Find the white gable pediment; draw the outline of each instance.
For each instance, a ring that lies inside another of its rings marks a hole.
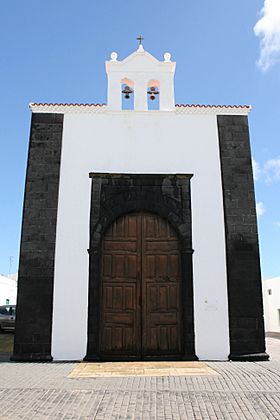
[[[157,59],[152,55],[143,49],[138,49],[123,60],[119,61],[117,59],[108,61],[106,61],[106,72],[139,72],[148,73],[159,72],[159,71],[163,73],[168,72],[175,72],[175,63],[170,61],[168,62],[164,61],[164,62]]]
[[[164,61],[159,60],[149,53],[145,51],[141,44],[138,49],[123,60],[118,60],[118,56],[116,52],[111,53],[111,60],[106,62],[106,70],[108,78],[108,109],[118,110],[122,109],[122,84],[124,83],[134,89],[130,93],[134,94],[134,110],[148,110],[147,99],[147,89],[149,85],[154,88],[158,88],[159,110],[174,110],[174,94],[173,81],[176,64],[170,60],[171,56],[168,52],[164,54]]]
[[[149,53],[145,51],[141,52],[135,51],[135,52],[131,54],[122,61],[119,63],[128,70],[131,71],[135,70],[136,71],[152,71],[157,70],[159,69],[160,61],[158,60],[153,56]]]

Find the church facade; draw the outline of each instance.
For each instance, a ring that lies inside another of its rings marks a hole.
[[[82,104],[31,104],[32,117],[24,205],[18,287],[17,319],[13,360],[41,361],[62,360],[266,360],[261,282],[255,202],[248,125],[249,106],[218,106],[174,105],[174,76],[176,64],[167,52],[161,62],[140,47],[123,61],[114,52],[106,63],[108,82],[108,105]],[[126,110],[126,100],[131,106]]]

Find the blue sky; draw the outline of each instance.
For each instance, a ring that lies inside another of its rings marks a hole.
[[[280,150],[279,146],[280,126],[280,13],[279,0],[236,0],[232,2],[221,0],[198,0],[194,2],[186,0],[143,0],[139,2],[124,0],[107,0],[102,2],[95,0],[9,0],[0,4],[0,116],[0,273],[8,275],[10,268],[10,256],[13,257],[11,271],[17,271],[24,187],[30,120],[29,102],[57,102],[106,103],[106,78],[104,63],[112,51],[117,51],[121,60],[137,48],[136,36],[144,34],[144,48],[161,60],[165,51],[170,51],[177,64],[175,85],[176,103],[227,104],[249,104],[254,107],[249,117],[252,150],[255,161],[256,175],[255,186],[259,212],[259,225],[262,271],[264,277],[280,275]]]

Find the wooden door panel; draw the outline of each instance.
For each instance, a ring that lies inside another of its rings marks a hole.
[[[126,304],[121,304],[115,303],[113,307],[111,313],[108,308],[103,315],[103,324],[101,346],[101,351],[107,354],[113,354],[117,351],[121,349],[125,352],[129,351],[136,352],[136,343],[137,339],[136,334],[136,330],[135,326],[136,322],[134,310],[130,308],[128,309]],[[122,299],[122,303],[126,300]]]
[[[106,357],[121,357],[121,355],[139,355],[141,342],[141,333],[139,308],[138,306],[140,289],[139,280],[137,274],[140,270],[141,258],[141,248],[139,245],[139,233],[137,236],[137,226],[140,225],[136,215],[132,214],[116,220],[108,230],[105,235],[103,241],[102,268],[101,267],[102,278],[101,301],[102,299],[101,312],[100,335],[100,352]]]
[[[114,353],[125,354],[134,353],[135,347],[135,341],[133,329],[131,328],[121,326],[115,325],[104,327],[103,335],[102,340],[102,347],[101,349],[104,355],[113,355]]]
[[[122,282],[127,283],[131,282],[135,283],[137,280],[137,265],[141,259],[136,255],[113,255],[109,256],[105,254],[103,257],[103,261],[102,274],[103,282],[117,283],[121,281]]]
[[[144,356],[148,357],[149,354],[170,355],[177,356],[181,351],[181,300],[180,296],[181,290],[181,275],[180,252],[180,245],[176,233],[167,221],[159,218],[155,215],[150,215],[143,214],[142,230],[143,234],[142,241],[142,277],[143,303],[143,350]]]
[[[156,313],[151,313],[149,319],[152,325],[155,326],[161,327],[163,326],[167,327],[168,326],[172,327],[176,327],[178,320],[177,314],[176,312],[158,313],[154,312]]]
[[[176,243],[178,240],[177,235],[176,233],[169,223],[165,220],[153,214],[144,213],[143,216],[144,217],[143,224],[144,237],[147,239],[155,239],[159,240],[160,238],[164,238],[164,240],[169,239],[175,239]]]
[[[154,285],[156,284],[150,283],[152,284],[146,284],[146,289],[147,301],[146,305],[148,314],[152,314],[154,312],[166,312],[164,311],[170,312],[175,311],[177,314],[178,308],[179,292],[178,287],[175,283],[175,285],[169,284],[167,285],[163,283]]]
[[[125,241],[131,239],[132,239],[136,240],[137,236],[138,216],[137,214],[130,214],[123,217],[119,218],[115,221],[113,223],[108,229],[106,232],[106,240],[112,238],[115,240],[123,238]]]
[[[125,251],[130,252],[136,252],[137,250],[135,241],[119,241],[107,240],[104,245],[104,250],[107,251],[116,251],[117,254],[121,249],[125,254]]]
[[[150,253],[153,255],[154,253],[158,253],[160,249],[161,254],[167,252],[167,256],[173,249],[173,251],[177,251],[179,250],[177,242],[173,240],[167,241],[162,241],[164,240],[158,241],[154,241],[156,240],[150,239],[150,240],[147,238],[145,250],[146,253]]]
[[[107,354],[111,354],[121,349],[123,352],[136,351],[137,345],[137,327],[136,329],[137,320],[135,311],[136,299],[136,285],[120,286],[113,284],[109,285],[107,282],[103,289],[103,304],[104,302],[102,321],[103,326],[101,336],[101,351]]]
[[[110,323],[112,327],[114,325],[121,327],[122,325],[126,328],[131,328],[133,325],[134,320],[133,319],[133,313],[129,314],[130,313],[122,313],[118,314],[118,318],[116,321],[116,315],[113,311],[112,313],[106,313],[106,315],[104,317],[104,322],[109,325]]]
[[[108,312],[117,311],[121,312],[130,311],[128,310],[134,311],[136,304],[136,285],[115,286],[117,285],[106,282],[103,288],[103,294],[104,308],[106,308],[105,314]]]
[[[176,283],[180,277],[180,254],[158,255],[156,256],[145,253],[144,257],[145,271],[146,279],[151,279],[154,281],[158,281],[161,279],[168,279],[168,281],[172,281],[173,279]]]
[[[178,330],[177,326],[164,326],[160,325],[159,327],[152,327],[148,330],[147,335],[147,340],[149,343],[149,352],[150,353],[146,352],[146,356],[150,355],[152,356],[161,355],[165,355],[169,356],[170,354],[175,356],[176,354],[180,354],[181,350],[179,346],[180,341],[180,337],[178,337]],[[172,344],[170,347],[170,342]]]
[[[175,278],[177,282],[178,280],[180,283],[181,273],[181,256],[178,252],[177,254],[170,254],[168,257],[168,275],[170,279]]]
[[[121,286],[117,286],[113,284],[106,283],[103,288],[103,296],[104,306],[106,309],[105,314],[110,311],[116,311],[120,312],[129,311],[129,310],[134,311],[136,303],[136,286],[134,285]]]
[[[103,258],[102,275],[103,281],[116,282],[135,282],[137,278],[137,254],[133,255],[133,254],[128,255],[112,254],[109,255],[105,254],[106,250],[103,254]]]
[[[129,214],[115,221],[106,233],[103,240],[102,277],[100,340],[100,350],[101,354],[118,358],[130,356],[141,359],[156,356],[175,356],[181,353],[181,281],[180,246],[176,233],[169,223],[155,215],[146,213]]]

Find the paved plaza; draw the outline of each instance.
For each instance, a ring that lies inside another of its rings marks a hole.
[[[77,363],[37,363],[33,364],[0,362],[0,419],[103,419],[196,419],[236,419],[245,420],[280,419],[280,340],[268,338],[268,351],[272,356],[270,362],[212,362],[207,365],[218,373],[211,375],[168,376],[103,377],[93,378],[69,378],[70,373],[77,367]]]

